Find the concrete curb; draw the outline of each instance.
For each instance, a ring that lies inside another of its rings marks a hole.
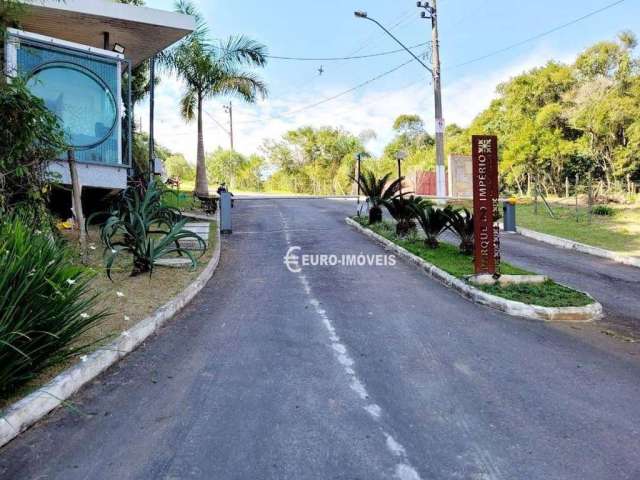
[[[82,361],[59,374],[50,382],[0,412],[0,447],[6,444],[25,430],[43,418],[54,409],[64,404],[69,397],[136,348],[189,303],[202,289],[212,277],[219,263],[220,258],[221,244],[219,229],[216,228],[216,244],[212,258],[200,275],[179,294],[170,301],[159,308],[152,314],[125,332],[116,340],[90,354]]]
[[[538,232],[525,228],[517,227],[517,233],[523,236],[564,249],[573,250],[591,255],[608,259],[618,263],[640,268],[640,258],[633,257],[619,254],[615,252],[597,247],[592,246],[555,236]]]
[[[509,300],[486,293],[459,279],[372,231],[363,227],[350,218],[346,218],[346,223],[367,236],[391,250],[412,263],[429,276],[473,302],[493,308],[514,316],[538,320],[547,321],[586,322],[595,320],[601,317],[603,312],[602,305],[594,299],[594,303],[583,307],[543,307]]]

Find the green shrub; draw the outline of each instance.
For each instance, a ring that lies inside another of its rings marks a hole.
[[[444,210],[445,215],[447,215],[449,219],[449,229],[455,233],[460,240],[459,248],[461,252],[467,255],[472,255],[474,248],[474,218],[472,213],[466,208],[456,209],[448,205]]]
[[[144,273],[152,273],[157,260],[170,255],[185,255],[191,260],[193,269],[198,263],[192,252],[180,246],[180,240],[195,239],[202,248],[202,254],[206,249],[206,244],[200,236],[185,229],[187,221],[178,210],[165,206],[162,201],[164,187],[156,181],[145,187],[130,187],[125,190],[111,212],[98,212],[87,218],[87,224],[97,218],[106,217],[100,228],[101,239],[106,248],[105,264],[109,279],[116,258],[123,253],[131,254],[133,258],[132,277]]]
[[[389,173],[379,178],[371,171],[363,171],[360,178],[350,177],[358,183],[362,192],[367,198],[367,203],[369,207],[369,224],[373,224],[382,222],[382,206],[387,202],[391,201],[400,191],[403,178],[398,179],[388,184],[391,174]]]
[[[401,196],[385,200],[383,204],[387,209],[389,213],[396,221],[396,234],[399,236],[404,236],[416,230],[416,211],[420,209],[421,200],[412,195],[410,196]]]
[[[59,125],[57,117],[47,109],[43,101],[33,96],[22,79],[16,78],[10,83],[0,83],[0,148],[0,215],[15,211],[18,207],[23,206],[25,210],[30,212],[34,224],[40,226],[48,220],[46,206],[47,194],[53,180],[47,172],[48,163],[57,157],[64,148],[64,134]]]
[[[594,215],[603,216],[611,216],[615,215],[615,211],[613,208],[606,205],[597,205],[592,208],[592,212]]]
[[[414,207],[416,218],[425,235],[425,245],[430,248],[437,248],[439,244],[438,238],[448,227],[449,221],[449,217],[442,209],[434,208],[430,202],[425,200],[425,201],[420,202]]]
[[[73,343],[76,339],[106,316],[105,312],[91,313],[96,297],[88,293],[88,283],[91,275],[82,267],[73,265],[70,260],[71,252],[61,243],[49,235],[37,232],[16,217],[0,224],[0,394],[4,395],[13,391],[16,387],[34,377],[38,372],[79,352],[83,347]]]

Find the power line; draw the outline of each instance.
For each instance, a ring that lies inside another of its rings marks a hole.
[[[281,60],[298,61],[334,61],[353,60],[370,58],[384,56],[404,52],[403,48],[394,50],[365,55],[338,57],[297,57],[277,56],[269,55],[268,58]],[[424,42],[408,47],[411,49],[416,49],[430,44],[432,42]]]
[[[549,35],[593,16],[621,4],[627,0],[618,0],[603,7],[588,13],[580,17],[541,33],[489,53],[461,63],[449,67],[449,69],[459,68],[505,52]]]
[[[220,122],[212,115],[207,111],[203,109],[204,113],[212,119],[220,129],[221,129],[228,135],[230,135],[230,131]]]
[[[391,69],[365,81],[349,89],[332,96],[298,109],[281,114],[280,117],[286,117],[291,116],[322,105],[329,102],[333,101],[370,84],[399,70],[404,67],[416,61],[413,58]],[[265,121],[262,119],[249,121],[239,122],[240,123],[255,123]]]
[[[456,68],[476,62],[509,50],[530,42],[556,32],[557,31],[577,23],[590,17],[614,7],[626,1],[627,0],[618,0],[601,8],[588,13],[576,19],[516,43],[474,59],[450,67],[451,69]],[[412,59],[353,87],[340,93],[296,110],[284,113],[279,116],[283,117],[290,116],[325,104],[366,86],[382,78],[391,74],[416,60]],[[265,121],[261,119],[242,122],[239,123],[253,123]]]

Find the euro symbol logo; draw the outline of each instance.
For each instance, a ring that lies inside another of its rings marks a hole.
[[[302,269],[299,262],[300,257],[294,253],[298,252],[302,249],[298,246],[293,246],[295,247],[290,247],[286,254],[284,258],[284,263],[288,270],[293,273],[301,273]]]

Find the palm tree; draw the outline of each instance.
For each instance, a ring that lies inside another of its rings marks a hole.
[[[398,179],[387,185],[392,174],[389,173],[378,179],[372,171],[364,171],[359,178],[352,177],[350,178],[360,184],[360,188],[367,199],[369,206],[369,224],[374,224],[382,221],[382,207],[385,203],[393,198],[399,193],[401,184],[405,177]]]
[[[415,217],[422,229],[425,235],[425,245],[429,248],[434,249],[439,246],[438,237],[448,228],[449,222],[449,217],[447,213],[441,209],[435,208],[429,200],[421,200],[412,207],[414,211]]]
[[[206,25],[201,14],[191,0],[176,0],[176,11],[196,17],[196,30],[163,56],[162,63],[186,83],[186,89],[180,101],[182,115],[188,122],[197,118],[198,132],[196,180],[196,193],[202,195],[208,194],[208,184],[206,172],[203,133],[203,104],[205,100],[221,95],[236,95],[248,102],[255,102],[258,97],[266,98],[267,88],[263,81],[246,67],[262,67],[266,64],[267,54],[265,46],[244,36],[231,36],[226,41],[210,42]]]

